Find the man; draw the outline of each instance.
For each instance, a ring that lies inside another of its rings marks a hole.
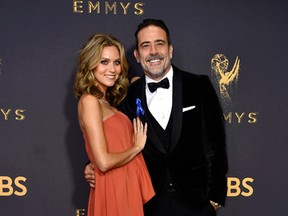
[[[227,188],[227,180],[226,175],[228,168],[226,151],[225,130],[224,120],[221,106],[216,93],[207,75],[198,75],[183,71],[172,65],[173,47],[170,42],[170,36],[168,28],[162,20],[146,19],[138,27],[135,34],[136,40],[136,48],[133,52],[137,62],[141,64],[145,75],[131,84],[126,98],[122,103],[120,109],[132,119],[135,117],[137,108],[136,99],[140,99],[140,105],[145,111],[144,115],[140,114],[142,120],[148,123],[147,141],[143,153],[152,181],[156,194],[145,206],[145,215],[150,216],[205,216],[216,215],[216,210],[225,204]],[[85,177],[87,181],[91,180],[91,166],[86,166]],[[158,89],[153,83],[163,81]]]

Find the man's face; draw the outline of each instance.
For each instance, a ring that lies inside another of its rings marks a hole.
[[[152,25],[142,29],[138,34],[138,50],[134,50],[134,55],[138,63],[140,63],[142,67],[145,74],[152,79],[156,80],[160,80],[169,70],[171,66],[171,61],[172,57],[173,49],[172,45],[168,45],[166,33],[162,28]]]

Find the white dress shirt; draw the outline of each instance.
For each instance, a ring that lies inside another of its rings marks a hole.
[[[151,93],[148,87],[148,83],[152,82],[156,82],[150,78],[146,76],[146,99],[148,107],[150,112],[157,121],[161,126],[164,129],[166,129],[170,116],[172,107],[173,77],[173,68],[171,67],[167,74],[158,82],[167,77],[169,81],[169,87],[168,89],[162,88],[158,88],[155,92]]]

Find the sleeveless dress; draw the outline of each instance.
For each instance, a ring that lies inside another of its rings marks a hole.
[[[95,171],[95,188],[90,188],[90,192],[87,212],[89,216],[143,216],[143,204],[153,197],[155,194],[151,181],[143,156],[141,152],[133,159],[128,163],[120,167],[112,169],[106,172],[101,172],[97,167],[94,161],[88,140],[86,134],[84,134],[85,145],[86,151],[90,161],[94,163]],[[132,146],[132,141],[133,127],[131,122],[128,117],[119,111],[103,121],[106,140],[109,152],[120,152]]]

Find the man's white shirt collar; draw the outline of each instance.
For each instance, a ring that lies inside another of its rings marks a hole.
[[[170,69],[168,72],[161,80],[157,81],[154,80],[146,76],[145,75],[146,81],[146,99],[148,107],[150,112],[161,126],[164,130],[166,128],[169,121],[172,107],[173,77],[173,70],[172,65]],[[153,82],[159,82],[167,77],[168,78],[170,87],[167,89],[162,88],[158,88],[155,92],[151,93],[148,87],[148,83]]]

